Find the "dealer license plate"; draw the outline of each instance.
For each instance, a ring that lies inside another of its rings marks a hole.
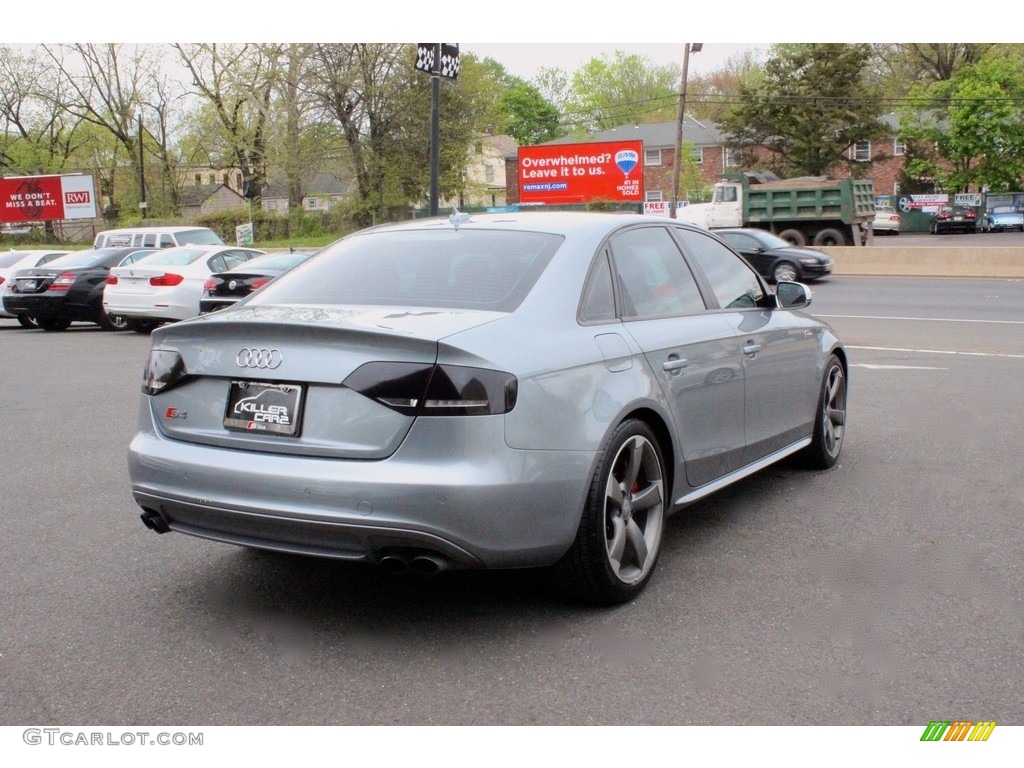
[[[230,384],[225,415],[223,425],[228,430],[292,436],[298,436],[303,399],[303,389],[301,385],[234,380]]]

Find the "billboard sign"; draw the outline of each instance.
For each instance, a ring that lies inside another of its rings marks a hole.
[[[518,151],[519,189],[521,203],[574,204],[598,200],[639,203],[644,201],[643,169],[642,162],[643,146],[641,141],[623,141],[520,147]]]
[[[96,218],[96,206],[93,177],[89,175],[62,175],[0,178],[0,223],[17,223],[72,219]]]

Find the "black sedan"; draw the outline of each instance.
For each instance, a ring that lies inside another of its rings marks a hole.
[[[755,228],[718,229],[713,232],[744,257],[759,274],[775,282],[791,280],[808,281],[819,279],[830,274],[833,268],[833,259],[821,251],[813,248],[794,246],[775,234]]]
[[[127,327],[123,318],[106,314],[102,306],[102,297],[109,270],[127,256],[140,250],[136,248],[112,248],[108,249],[93,249],[73,252],[49,262],[44,266],[21,270],[12,275],[9,288],[3,295],[4,310],[11,314],[33,317],[41,329],[48,331],[63,331],[75,321],[94,322],[105,330],[121,330]]]
[[[265,285],[278,276],[312,256],[312,252],[292,252],[290,253],[273,253],[253,258],[227,271],[213,274],[205,282],[203,296],[200,301],[200,314],[204,314],[230,306]]]
[[[978,223],[976,212],[971,208],[946,206],[933,213],[930,220],[929,228],[930,234],[942,234],[950,232],[958,232],[972,234],[976,232]]]

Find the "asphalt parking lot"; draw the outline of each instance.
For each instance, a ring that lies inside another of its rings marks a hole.
[[[143,528],[129,491],[124,451],[132,434],[148,337],[77,324],[64,334],[22,330],[14,320],[0,320],[2,457],[0,680],[1,723],[285,725],[921,725],[937,719],[993,720],[1023,726],[1024,540],[1018,527],[1024,490],[1024,434],[1019,383],[1024,377],[1024,281],[834,278],[817,285],[811,311],[831,321],[851,350],[850,419],[843,456],[836,469],[815,475],[781,464],[671,518],[655,579],[638,601],[613,610],[585,609],[561,602],[534,572],[446,573],[430,579],[312,559],[258,553],[176,534],[158,536]]]

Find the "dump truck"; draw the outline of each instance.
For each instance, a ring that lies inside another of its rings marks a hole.
[[[710,229],[733,227],[748,227],[768,230],[796,245],[832,246],[837,245],[860,245],[876,214],[873,184],[870,180],[803,177],[782,180],[769,171],[720,174],[721,181],[715,184],[711,203],[694,204],[680,208],[677,217]]]

